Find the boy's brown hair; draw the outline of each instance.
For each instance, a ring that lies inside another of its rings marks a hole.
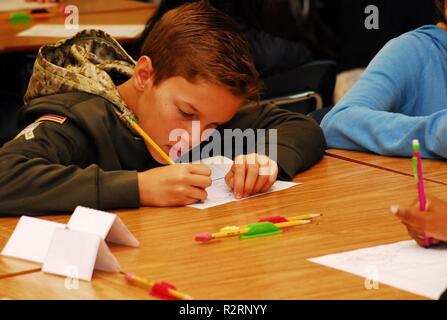
[[[229,89],[235,96],[247,99],[258,99],[262,86],[251,55],[249,45],[243,36],[236,22],[204,1],[199,1],[190,4],[186,4],[167,12],[155,25],[153,29],[145,40],[140,54],[151,58],[154,71],[154,85],[174,76],[180,76],[192,82],[199,79],[223,86]]]

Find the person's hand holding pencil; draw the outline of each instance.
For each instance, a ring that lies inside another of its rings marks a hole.
[[[426,211],[420,211],[419,200],[417,198],[409,208],[401,208],[395,205],[391,206],[390,211],[397,216],[397,217],[406,227],[410,236],[422,247],[427,247],[424,240],[426,236],[431,237],[431,244],[436,245],[442,242],[447,242],[447,204],[433,196],[427,196]]]
[[[205,189],[212,185],[211,170],[208,166],[201,164],[173,164],[175,165],[166,166],[152,169],[138,174],[138,183],[140,199],[140,205],[145,206],[181,206],[195,203],[201,201],[206,200],[208,195]]]
[[[142,206],[182,206],[191,204],[206,200],[208,195],[205,189],[212,185],[211,170],[208,166],[201,164],[176,164],[162,148],[141,128],[137,122],[133,121],[130,117],[125,117],[130,125],[143,139],[149,148],[154,149],[154,155],[160,157],[158,161],[162,161],[169,166],[154,168],[137,174],[140,204]]]

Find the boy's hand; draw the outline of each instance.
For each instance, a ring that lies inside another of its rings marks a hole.
[[[225,177],[225,180],[227,184],[233,191],[237,199],[252,195],[261,192],[267,192],[275,182],[278,174],[278,167],[276,162],[264,155],[254,154],[242,155],[236,157],[232,167]]]
[[[427,196],[427,207],[426,211],[419,211],[419,203],[417,199],[410,208],[402,209],[397,206],[391,206],[390,211],[396,215],[407,228],[409,235],[416,240],[419,245],[425,247],[424,236],[431,237],[431,244],[435,245],[441,242],[447,242],[447,203],[444,202],[432,196]]]
[[[211,173],[210,168],[205,165],[199,164],[177,164],[173,165],[167,166],[152,169],[138,174],[138,183],[141,206],[181,206],[195,203],[202,200],[206,200],[208,195],[205,189],[212,184]]]

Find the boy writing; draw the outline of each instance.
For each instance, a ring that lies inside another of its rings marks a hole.
[[[84,31],[72,38],[55,44],[42,47],[38,55],[26,95],[21,117],[28,126],[13,140],[0,148],[0,212],[10,214],[44,214],[72,211],[78,204],[104,210],[145,206],[180,206],[206,199],[206,188],[211,184],[210,169],[204,165],[182,164],[163,166],[167,162],[129,126],[126,119],[132,118],[167,153],[173,154],[171,148],[177,148],[169,138],[171,130],[182,129],[191,134],[191,122],[198,121],[201,133],[209,129],[223,130],[227,128],[277,130],[277,161],[264,154],[239,154],[225,180],[238,198],[269,189],[278,176],[287,179],[315,164],[322,157],[326,142],[319,127],[309,118],[270,106],[242,105],[259,95],[260,85],[247,44],[233,21],[204,2],[199,2],[182,6],[164,15],[154,28],[145,43],[139,60],[135,63],[116,41],[101,31]],[[173,152],[178,156],[183,156],[185,148],[191,150],[202,142],[189,139],[188,146]]]

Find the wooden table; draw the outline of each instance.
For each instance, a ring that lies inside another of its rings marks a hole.
[[[95,0],[91,1],[73,0],[64,4],[66,5],[70,4],[78,6],[79,10],[79,24],[145,24],[155,11],[156,7],[152,4],[126,0]],[[16,35],[36,24],[64,24],[65,20],[65,15],[59,15],[46,19],[36,19],[36,20],[14,23],[4,20],[0,21],[0,53],[17,52],[36,52],[42,45],[56,42],[59,38],[45,37],[20,37]],[[125,44],[136,40],[130,38],[117,38],[121,43]]]
[[[331,157],[326,157],[312,169],[296,177],[303,185],[284,191],[208,209],[203,211],[190,208],[146,208],[116,212],[142,244],[139,249],[116,246],[111,248],[124,269],[155,280],[163,280],[171,282],[197,299],[420,299],[421,297],[381,284],[379,290],[367,290],[361,277],[339,271],[308,262],[308,258],[409,239],[404,228],[388,211],[390,204],[408,205],[416,198],[413,178],[392,172]],[[0,297],[18,299],[152,299],[144,291],[124,284],[121,275],[101,272],[95,272],[92,283],[80,281],[78,289],[65,289],[65,278],[38,272],[0,279]],[[281,235],[244,241],[235,238],[204,244],[194,242],[194,235],[199,232],[216,230],[225,225],[240,225],[253,222],[262,217],[273,215],[291,216],[309,212],[324,213],[323,217],[311,224],[290,229]],[[447,199],[447,190],[444,185],[427,181],[427,191]],[[7,220],[5,228],[13,228],[15,220]],[[50,218],[59,221],[68,221],[68,216]],[[0,256],[0,262],[8,259]]]
[[[389,171],[409,176],[413,176],[412,164],[409,158],[405,158],[387,157],[369,153],[335,149],[331,149],[326,152],[327,155],[341,159],[354,162]],[[424,180],[435,182],[442,184],[447,185],[447,162],[440,160],[429,160],[423,159]]]

